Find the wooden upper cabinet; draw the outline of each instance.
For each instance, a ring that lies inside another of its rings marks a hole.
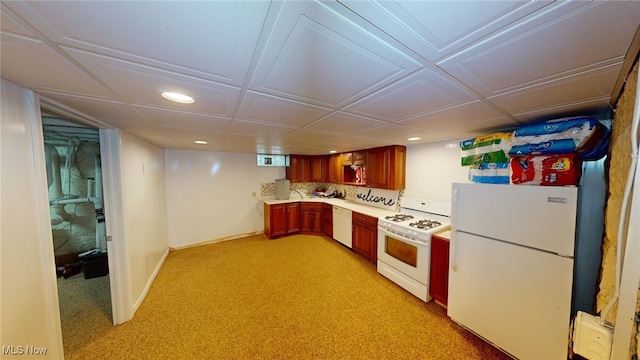
[[[310,156],[304,155],[290,155],[290,166],[286,168],[286,178],[292,182],[307,182],[311,181],[311,165]]]
[[[359,165],[364,165],[366,162],[366,151],[365,151],[359,150],[361,151],[357,151],[346,153],[341,154],[342,156],[342,165],[344,166]]]
[[[327,160],[324,155],[320,155],[316,156],[310,156],[310,181],[315,182],[327,182],[327,168],[326,164]]]
[[[334,154],[330,156],[329,161],[330,174],[329,175],[329,181],[333,183],[343,183],[343,175],[342,154]]]
[[[406,146],[393,145],[384,147],[369,149],[367,151],[366,176],[366,185],[371,187],[396,190],[401,190],[405,189],[406,183],[405,179],[406,165]]]
[[[356,185],[395,190],[405,190],[406,152],[406,146],[392,145],[347,153],[328,155],[290,155],[290,166],[286,168],[286,177],[292,182],[327,182]],[[356,182],[356,170],[352,169],[351,165],[365,165],[365,184]]]

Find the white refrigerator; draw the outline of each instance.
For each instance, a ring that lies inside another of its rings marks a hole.
[[[450,247],[448,314],[453,320],[518,359],[566,359],[569,340],[578,188],[574,187],[551,187],[516,185],[473,184],[452,184],[452,227]]]

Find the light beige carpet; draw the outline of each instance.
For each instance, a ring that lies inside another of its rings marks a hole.
[[[83,274],[79,273],[67,279],[58,278],[58,292],[64,349],[79,349],[89,342],[112,330],[113,324],[109,280],[109,275],[91,279],[84,279]]]
[[[298,235],[272,240],[261,235],[171,252],[133,320],[121,325],[77,334],[84,340],[68,343],[65,336],[66,359],[508,359],[505,355],[448,319],[445,309],[432,302],[426,304],[377,273],[374,265],[329,238],[318,236]]]

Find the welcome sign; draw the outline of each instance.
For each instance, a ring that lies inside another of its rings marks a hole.
[[[393,190],[379,189],[364,187],[357,187],[356,202],[366,205],[394,211],[398,211],[398,206],[399,190]]]

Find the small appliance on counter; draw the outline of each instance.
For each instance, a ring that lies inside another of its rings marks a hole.
[[[278,179],[276,180],[275,181],[275,191],[276,199],[279,200],[288,200],[290,197],[291,188],[290,187],[290,181],[285,179]]]

